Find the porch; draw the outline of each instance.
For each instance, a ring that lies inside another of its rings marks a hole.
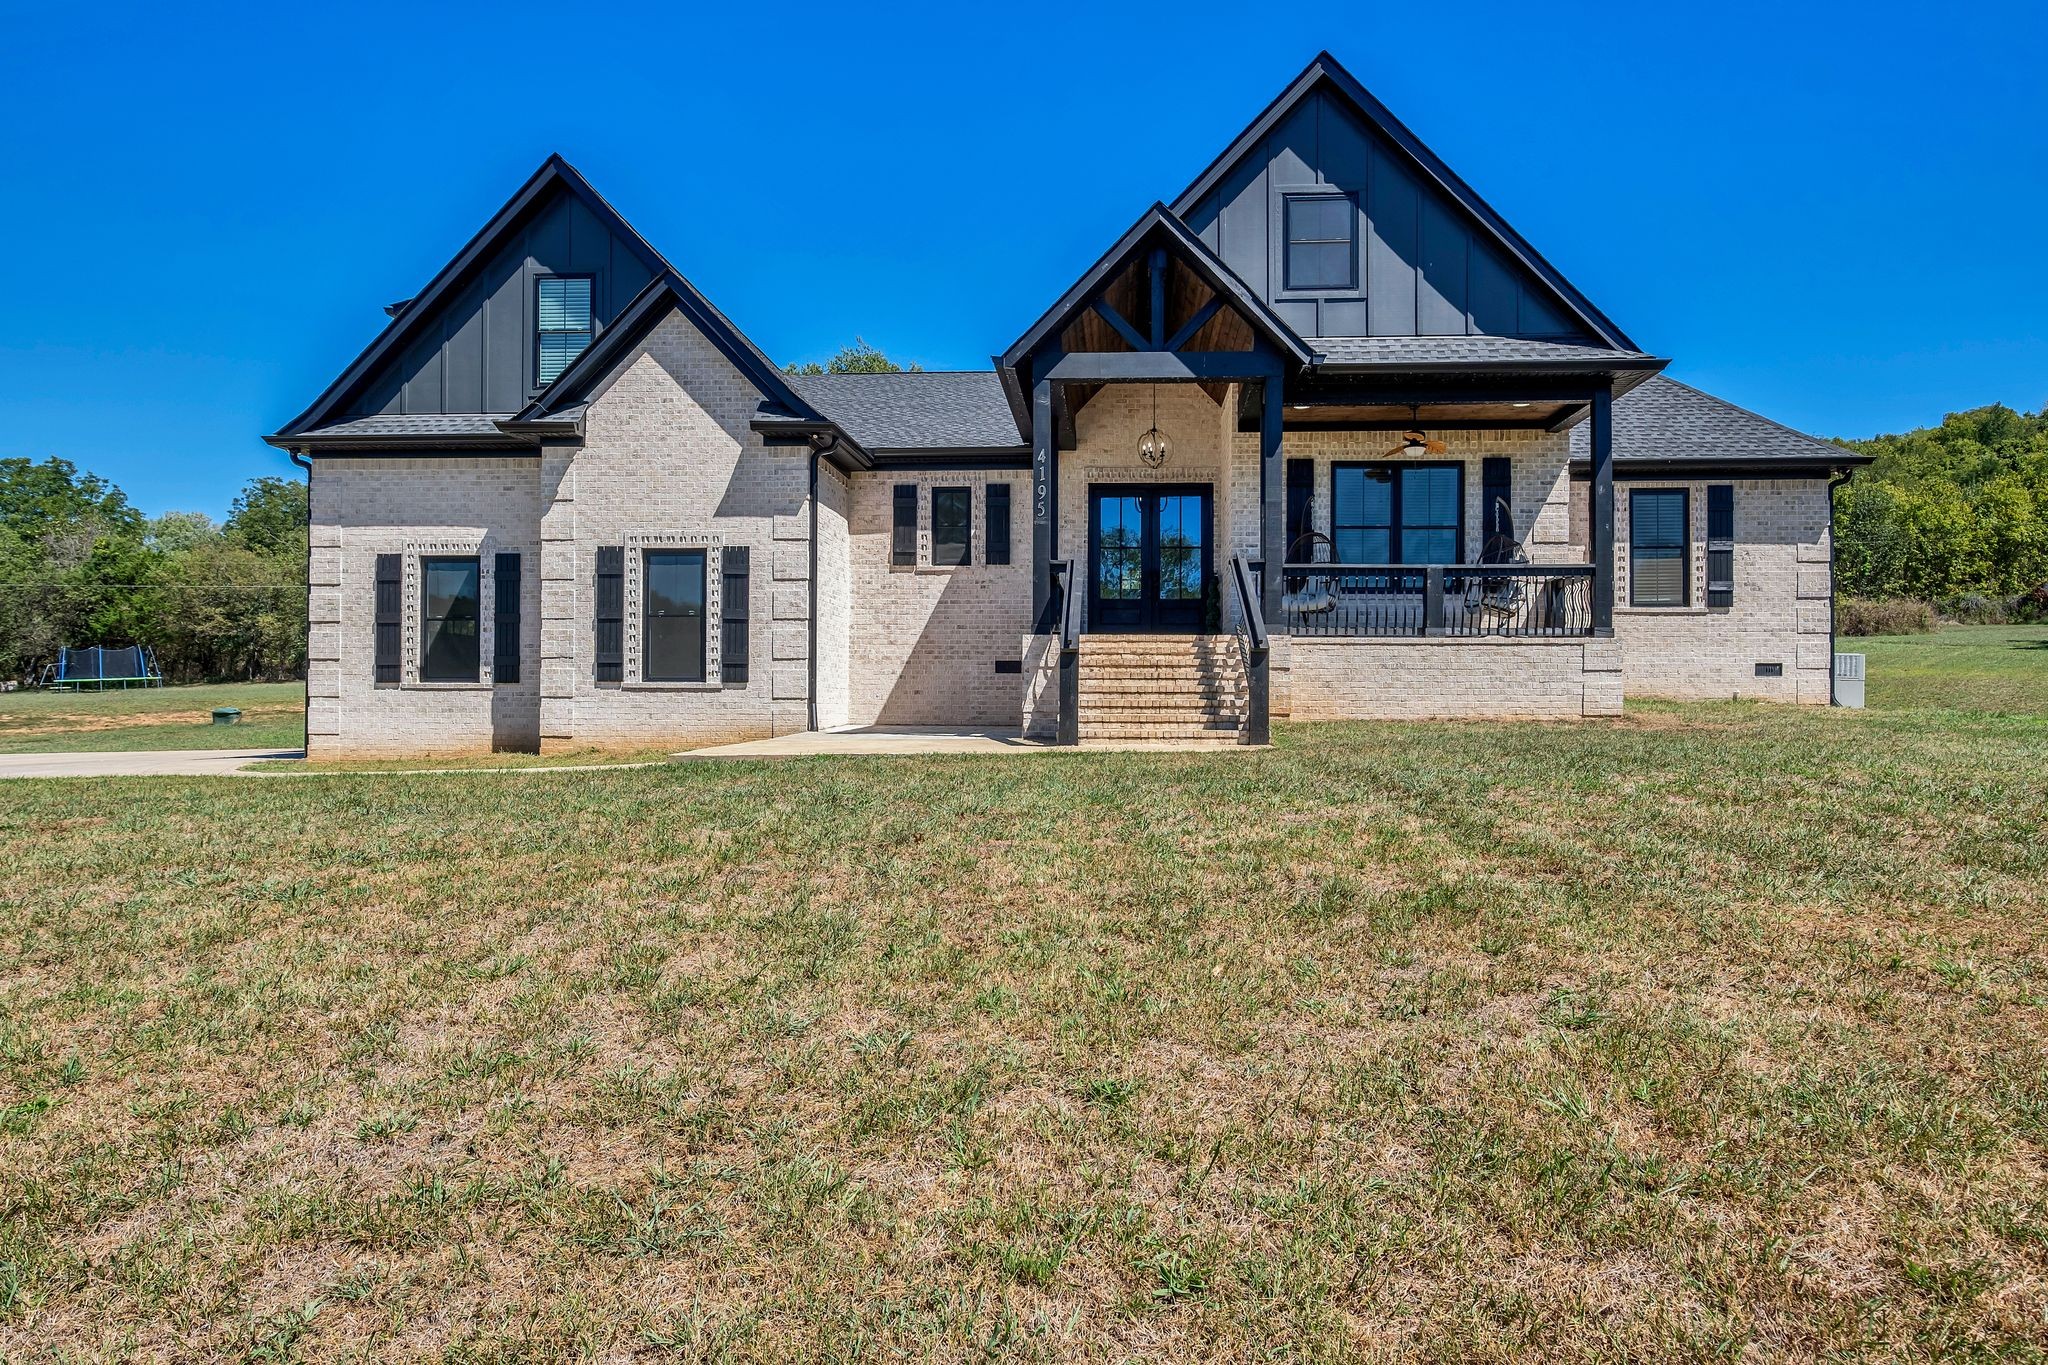
[[[1171,215],[1155,208],[1001,359],[1001,374],[1032,448],[1032,568],[1035,632],[1026,646],[1026,732],[1081,743],[1083,717],[1105,708],[1083,691],[1083,640],[1112,632],[1210,633],[1233,637],[1246,705],[1239,734],[1258,743],[1317,668],[1290,679],[1286,661],[1299,651],[1341,641],[1431,641],[1454,647],[1506,641],[1537,649],[1539,674],[1588,673],[1583,646],[1612,637],[1615,529],[1611,401],[1664,363],[1634,351],[1497,337],[1300,338]],[[1451,660],[1435,655],[1412,679],[1379,676],[1382,687],[1435,688]],[[1574,495],[1568,431],[1587,424],[1591,458]],[[1574,713],[1606,710],[1605,681],[1582,689]],[[1360,717],[1382,713],[1342,686]],[[1603,676],[1613,648],[1594,651]]]

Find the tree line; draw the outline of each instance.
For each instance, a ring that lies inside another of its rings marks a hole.
[[[1995,619],[2032,617],[2048,610],[2048,452],[2048,408],[2033,415],[1996,405],[1949,414],[1939,426],[1841,443],[1875,458],[1836,494],[1836,589],[1844,596],[1873,599],[1914,599],[1935,604],[1951,615]]]
[[[112,483],[55,457],[39,461],[0,457],[0,679],[34,680],[63,646],[142,644],[152,648],[167,681],[264,680],[302,677],[306,651],[307,499],[303,482],[262,476],[241,489],[224,523],[190,511],[147,518]]]

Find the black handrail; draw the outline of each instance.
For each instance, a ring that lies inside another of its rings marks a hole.
[[[1063,746],[1079,746],[1079,676],[1078,665],[1081,594],[1077,577],[1077,562],[1070,558],[1052,564],[1056,593],[1052,606],[1057,624],[1058,654],[1058,707],[1056,719],[1056,743]]]
[[[1246,671],[1248,688],[1248,708],[1242,742],[1254,745],[1270,743],[1270,643],[1259,599],[1258,582],[1248,558],[1236,554],[1230,561],[1230,575],[1237,604],[1239,625],[1237,636]]]
[[[1076,579],[1077,563],[1073,558],[1055,562],[1055,571],[1062,585],[1059,633],[1062,650],[1077,649],[1080,627],[1080,605],[1082,596]]]

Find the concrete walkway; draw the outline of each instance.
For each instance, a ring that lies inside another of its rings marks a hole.
[[[304,750],[247,749],[243,750],[186,750],[0,754],[0,778],[78,778],[163,775],[225,775],[256,759],[303,759]]]
[[[1015,754],[1051,751],[1054,746],[1023,738],[1018,727],[859,727],[804,733],[716,746],[676,754],[678,761],[732,758],[739,759],[824,756],[928,755],[937,754]]]

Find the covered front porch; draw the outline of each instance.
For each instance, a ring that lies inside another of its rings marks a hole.
[[[1118,632],[1234,636],[1245,704],[1240,738],[1262,743],[1274,712],[1375,714],[1358,687],[1340,699],[1303,695],[1327,685],[1328,645],[1345,641],[1503,642],[1580,651],[1546,660],[1539,671],[1604,672],[1613,648],[1579,648],[1612,637],[1614,504],[1611,401],[1663,363],[1635,352],[1489,337],[1300,339],[1169,214],[1155,207],[1001,361],[1001,373],[1031,440],[1034,637],[1027,647],[1027,730],[1079,742],[1084,716],[1102,709],[1082,694],[1082,637]],[[1590,427],[1591,467],[1575,490],[1566,433],[1581,421]],[[1456,656],[1432,655],[1412,685],[1435,687]]]

